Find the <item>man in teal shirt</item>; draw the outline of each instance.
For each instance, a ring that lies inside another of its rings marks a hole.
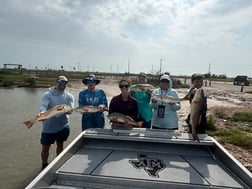
[[[137,85],[132,85],[130,89],[129,88],[131,95],[135,98],[136,98],[138,105],[138,112],[139,120],[142,121],[143,121],[142,128],[151,128],[152,109],[150,105],[150,103],[151,91],[149,90],[136,91],[130,90],[136,86]],[[137,79],[137,83],[140,84],[146,84],[147,82],[147,77],[145,73],[141,72],[138,76]]]

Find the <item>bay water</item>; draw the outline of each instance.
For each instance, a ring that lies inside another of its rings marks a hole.
[[[47,89],[14,88],[0,88],[0,97],[1,101],[0,116],[0,184],[0,188],[11,189],[23,189],[41,170],[41,162],[40,155],[41,149],[40,138],[42,123],[37,121],[29,130],[22,122],[26,120],[26,119],[34,117],[38,113],[40,101],[43,94]],[[81,131],[81,114],[75,112],[70,115],[70,136],[65,144],[65,148]],[[56,156],[56,146],[55,144],[51,146],[49,160],[52,161]],[[75,96],[75,106],[77,106],[78,95],[79,91],[72,89],[67,90]]]

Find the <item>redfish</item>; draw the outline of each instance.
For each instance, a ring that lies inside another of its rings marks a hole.
[[[204,96],[203,89],[201,88],[197,89],[196,88],[195,94],[192,100],[191,105],[190,117],[189,124],[191,125],[192,129],[192,134],[193,140],[197,140],[199,143],[199,138],[196,129],[196,127],[200,124],[201,120],[201,116],[203,107],[203,102]]]
[[[108,107],[101,107],[89,105],[85,105],[87,106],[83,106],[75,108],[74,111],[81,113],[92,113],[104,111],[108,111]]]
[[[57,117],[64,114],[69,113],[73,111],[73,108],[71,106],[64,104],[60,104],[62,105],[57,105],[50,109],[45,112],[39,114],[34,117],[23,122],[27,127],[28,129],[37,121],[42,121],[53,117]]]
[[[108,116],[109,119],[113,122],[122,123],[126,125],[131,125],[139,127],[139,125],[129,116],[125,115],[121,113],[115,112],[111,113]]]

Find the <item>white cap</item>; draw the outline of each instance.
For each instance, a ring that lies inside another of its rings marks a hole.
[[[170,79],[169,75],[165,74],[163,74],[160,78],[160,82],[162,80],[166,80],[170,81]]]
[[[58,81],[63,81],[68,82],[68,80],[65,76],[61,75],[63,76],[59,76],[57,80]]]

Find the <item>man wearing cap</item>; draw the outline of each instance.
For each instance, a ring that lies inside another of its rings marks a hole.
[[[82,114],[82,130],[84,130],[90,128],[104,128],[105,124],[104,113],[103,114],[104,111],[107,107],[107,99],[104,90],[100,89],[95,89],[96,85],[100,83],[100,80],[96,79],[95,75],[94,74],[90,74],[85,77],[82,81],[85,86],[86,84],[88,88],[83,90],[79,93],[79,97],[78,102],[80,107],[89,105],[96,106],[100,108],[100,111],[92,113],[87,112]]]
[[[177,112],[180,108],[181,107],[179,102],[175,103],[168,103],[161,101],[154,99],[156,98],[151,98],[151,105],[153,109],[152,124],[152,128],[154,129],[158,129],[177,130],[178,128],[178,121]],[[178,98],[178,96],[176,90],[172,89],[172,81],[169,75],[165,74],[163,74],[160,78],[160,88],[156,89],[152,92],[152,96],[153,95],[172,96]]]
[[[66,141],[68,137],[70,132],[69,127],[69,115],[65,114],[60,116],[51,118],[43,121],[43,126],[41,136],[42,152],[41,150],[42,168],[43,169],[48,165],[48,161],[49,151],[51,144],[54,144],[55,140],[57,145],[56,150],[57,156],[63,149],[63,145],[64,141]],[[50,88],[49,89],[48,91],[44,93],[41,101],[40,108],[40,113],[47,111],[47,110],[52,108],[57,105],[64,104],[71,106],[73,109],[74,105],[74,96],[65,90],[68,80],[65,76],[59,76],[56,80],[55,86]]]

